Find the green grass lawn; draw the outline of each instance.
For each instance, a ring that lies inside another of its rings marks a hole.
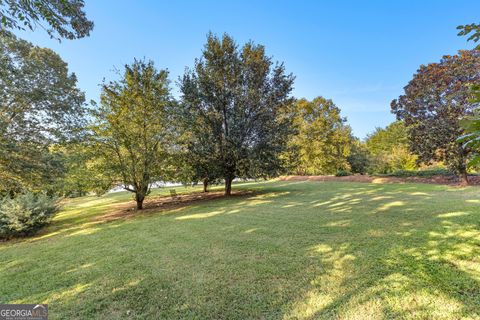
[[[393,318],[432,319],[480,319],[480,189],[414,184],[391,184],[387,185],[340,182],[268,182],[238,185],[234,189],[255,189],[255,195],[202,202],[180,209],[146,214],[127,220],[100,222],[96,218],[114,209],[114,205],[132,197],[124,193],[74,199],[69,202],[47,230],[37,237],[0,244],[0,303],[49,303],[50,319],[94,318],[211,319],[389,319]]]

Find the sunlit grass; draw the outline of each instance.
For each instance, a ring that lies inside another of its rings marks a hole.
[[[118,205],[132,199],[129,193],[116,193],[101,197],[87,197],[69,200],[51,225],[35,237],[0,244],[0,303],[49,303],[50,319],[82,318],[193,319],[404,319],[480,319],[480,189],[414,184],[389,185],[333,182],[296,182],[241,183],[235,187],[257,191],[249,196],[195,203],[188,207],[104,223],[97,218],[115,210]],[[194,189],[179,187],[176,192],[190,192]],[[155,194],[169,195],[168,189],[160,189]]]

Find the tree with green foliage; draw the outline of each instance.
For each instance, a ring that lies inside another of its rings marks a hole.
[[[208,127],[198,122],[199,121],[204,120],[199,118],[193,119],[186,116],[195,122],[193,122],[183,119],[184,120],[183,124],[187,125],[183,139],[182,138],[184,148],[183,157],[184,170],[187,172],[184,180],[195,183],[202,182],[204,192],[208,192],[209,185],[217,182],[222,178],[220,167],[214,157],[216,153],[215,148],[216,147],[215,140]]]
[[[405,94],[392,101],[392,111],[399,120],[403,120],[407,128],[410,144],[410,148],[413,153],[418,155],[420,161],[427,163],[434,161],[442,161],[453,171],[460,175],[464,183],[468,183],[467,168],[466,163],[470,153],[470,149],[465,149],[456,139],[463,134],[463,130],[458,119],[471,114],[476,105],[470,101],[471,92],[468,86],[480,82],[480,52],[476,50],[461,51],[455,56],[444,56],[440,62],[427,65],[422,65],[413,78],[405,88]]]
[[[465,135],[458,138],[458,142],[463,143],[463,147],[468,150],[472,150],[472,158],[468,165],[478,168],[480,165],[480,112],[478,107],[471,116],[468,116],[461,120],[461,124],[465,131]],[[468,25],[460,26],[456,28],[461,30],[459,34],[461,36],[469,36],[467,41],[479,42],[480,38],[480,24],[473,23]],[[475,83],[470,86],[472,96],[470,102],[473,104],[480,105],[480,83]],[[477,45],[476,49],[480,50],[480,45]]]
[[[281,171],[283,164],[279,155],[285,150],[291,128],[291,118],[285,110],[291,107],[292,99],[290,95],[294,78],[291,74],[286,74],[283,64],[273,64],[271,58],[265,55],[265,47],[248,42],[240,49],[233,39],[225,33],[221,39],[210,33],[201,58],[196,60],[194,69],[187,71],[181,80],[182,106],[189,117],[197,120],[210,136],[208,151],[210,160],[219,171],[219,175],[225,180],[225,194],[230,196],[232,183],[235,178],[251,178],[275,176]]]
[[[88,141],[78,141],[62,145],[56,145],[52,147],[52,152],[58,154],[64,170],[63,174],[54,180],[53,189],[58,196],[75,197],[87,195],[89,192],[97,190],[97,186],[102,183],[102,179],[99,177],[99,173],[95,174],[89,169],[92,165],[93,162],[98,161],[92,148],[88,145]]]
[[[53,152],[50,147],[80,138],[85,126],[86,107],[84,93],[77,88],[77,79],[75,74],[69,73],[67,65],[56,53],[49,49],[37,47],[26,41],[18,39],[13,35],[0,30],[0,191],[19,192],[24,189],[36,191],[47,189],[55,178],[62,175],[64,170],[58,153]]]
[[[384,128],[376,128],[374,132],[368,135],[365,142],[367,148],[370,154],[370,164],[369,171],[372,173],[388,173],[400,170],[413,170],[417,168],[416,163],[417,157],[413,154],[409,152],[408,132],[406,127],[402,121],[396,121]]]
[[[462,143],[463,148],[467,150],[472,150],[472,156],[468,166],[470,166],[478,169],[480,166],[480,109],[477,107],[474,111],[472,115],[463,118],[460,123],[464,130],[464,135],[461,136],[456,140],[460,143]],[[471,102],[477,104],[475,105],[480,105],[480,85],[472,85],[471,88]]]
[[[480,24],[474,23],[470,23],[472,24],[462,25],[457,27],[458,30],[460,30],[458,34],[460,36],[468,36],[467,41],[472,41],[476,43],[476,42],[480,41]],[[480,49],[480,45],[477,45],[476,50]]]
[[[347,161],[350,168],[350,172],[353,173],[363,174],[367,173],[370,166],[370,153],[365,143],[361,141],[357,138],[352,138],[350,148],[350,152],[347,158]]]
[[[180,160],[176,162],[181,164],[181,176],[180,180],[186,183],[191,183],[196,184],[200,181],[203,185],[203,191],[208,193],[208,185],[219,182],[222,178],[221,168],[218,161],[214,158],[218,155],[216,140],[211,128],[206,122],[206,118],[200,117],[187,106],[184,105],[177,114],[178,124],[177,131],[181,132],[179,141],[183,151],[179,152]],[[185,101],[180,102],[185,104]]]
[[[172,144],[174,134],[170,116],[172,104],[169,85],[168,74],[166,70],[157,70],[151,61],[146,62],[136,60],[132,65],[126,65],[122,79],[104,84],[102,88],[100,107],[93,112],[94,119],[90,128],[92,132],[92,145],[100,161],[93,168],[95,173],[99,172],[108,178],[109,184],[105,184],[105,191],[117,184],[121,184],[125,190],[134,193],[138,211],[143,208],[143,201],[149,193],[153,182],[168,180],[167,173],[169,169],[169,148]]]
[[[350,152],[351,134],[351,129],[346,123],[346,119],[341,116],[339,108],[331,101],[322,97],[318,97],[310,101],[305,99],[301,99],[296,102],[295,107],[294,127],[298,130],[296,134],[292,136],[290,143],[296,151],[297,164],[294,170],[297,174],[306,175],[333,174],[340,170],[349,170],[347,158]]]
[[[383,152],[389,152],[395,147],[400,145],[408,147],[408,133],[407,129],[402,121],[395,121],[384,128],[376,127],[373,133],[367,135],[366,142],[367,147],[371,153],[376,154]]]
[[[38,27],[45,30],[52,38],[59,38],[74,39],[88,36],[93,27],[93,22],[88,20],[83,10],[84,4],[84,0],[0,0],[0,32],[2,29],[9,30],[13,30],[17,29],[22,30],[28,29],[33,30]]]

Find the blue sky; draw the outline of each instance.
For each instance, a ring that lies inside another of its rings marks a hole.
[[[77,75],[80,88],[86,92],[88,99],[98,100],[100,84],[104,78],[110,80],[116,77],[113,70],[133,61],[135,57],[152,59],[158,68],[169,68],[171,81],[175,82],[187,66],[192,66],[195,58],[199,57],[209,31],[220,34],[226,31],[241,44],[249,40],[265,45],[268,54],[276,60],[285,62],[287,70],[296,76],[294,96],[311,99],[319,95],[333,100],[341,109],[356,135],[362,138],[378,126],[384,126],[394,120],[389,110],[390,101],[399,96],[419,65],[438,61],[444,54],[453,54],[460,49],[468,49],[473,47],[464,37],[457,37],[456,25],[480,21],[480,1],[445,1],[441,0],[393,1],[248,1],[160,1],[86,0],[87,16],[95,22],[95,28],[89,38],[60,42],[50,39],[41,29],[34,32],[20,32],[20,36],[38,45],[49,47],[59,53]]]

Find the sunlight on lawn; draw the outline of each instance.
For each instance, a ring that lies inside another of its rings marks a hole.
[[[477,188],[463,189],[425,185],[385,185],[320,182],[270,182],[245,186],[257,191],[253,196],[225,198],[193,204],[181,210],[154,211],[118,221],[104,222],[101,218],[129,199],[123,194],[98,198],[74,199],[68,202],[53,224],[39,236],[0,245],[0,294],[3,302],[49,302],[56,318],[107,318],[113,314],[115,318],[122,318],[128,310],[137,318],[190,318],[363,319],[418,318],[439,319],[480,318],[480,231],[478,227],[480,211],[472,200],[476,197]],[[428,196],[436,200],[424,201]]]
[[[198,213],[190,215],[186,215],[175,218],[177,220],[197,219],[201,219],[215,216],[221,214],[225,213],[225,210],[220,210],[222,211],[215,211],[204,213]]]
[[[404,206],[406,204],[402,201],[394,201],[387,203],[378,208],[378,211],[386,211],[391,208],[396,207]]]

